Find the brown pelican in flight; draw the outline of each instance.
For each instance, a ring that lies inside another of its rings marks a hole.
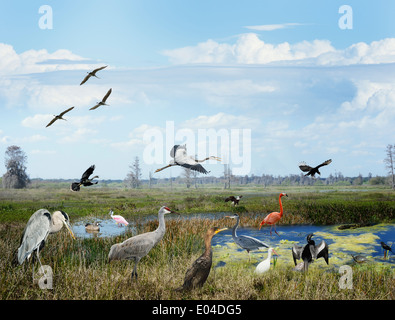
[[[58,115],[54,115],[54,118],[48,123],[46,127],[48,127],[53,124],[56,120],[62,119],[63,120],[67,120],[63,118],[63,114],[64,115],[68,112],[72,110],[74,107],[74,106],[64,111]]]
[[[109,90],[103,98],[102,101],[98,102],[95,106],[89,109],[89,110],[93,110],[99,107],[99,106],[106,105],[108,104],[105,103],[107,99],[110,95],[112,91],[112,88],[109,89]]]
[[[94,71],[88,72],[86,73],[88,73],[85,77],[80,84],[81,85],[85,83],[89,78],[93,76],[100,79],[100,78],[96,76],[96,72],[97,72],[107,67],[108,66],[104,66],[99,68],[92,70]]]

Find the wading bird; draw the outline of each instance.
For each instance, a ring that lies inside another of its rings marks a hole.
[[[157,169],[155,172],[161,171],[172,166],[181,166],[201,173],[205,174],[209,173],[203,166],[198,163],[203,162],[207,160],[214,160],[221,161],[221,159],[217,157],[213,156],[208,157],[202,160],[198,160],[192,157],[187,155],[186,149],[186,145],[176,145],[171,149],[170,156],[175,159],[170,161],[169,165],[162,168]]]
[[[109,89],[109,90],[103,98],[102,101],[98,102],[97,103],[94,107],[93,107],[88,110],[93,110],[103,105],[109,105],[105,103],[107,99],[110,95],[112,91],[112,88]]]
[[[366,257],[359,255],[354,256],[354,255],[351,254],[351,255],[353,259],[356,263],[364,263],[368,261]]]
[[[267,215],[260,224],[259,229],[260,230],[262,226],[262,225],[266,224],[271,225],[270,231],[270,235],[272,235],[272,229],[274,224],[274,229],[276,234],[279,235],[276,230],[276,223],[282,218],[283,214],[283,208],[281,198],[284,196],[289,196],[285,193],[281,193],[279,196],[279,198],[280,212],[273,212]]]
[[[333,161],[330,159],[326,161],[315,167],[314,168],[308,165],[304,162],[299,163],[299,167],[303,172],[307,172],[308,173],[304,175],[306,176],[310,175],[314,178],[316,173],[320,175],[321,174],[319,170],[320,167],[330,164]]]
[[[239,196],[231,196],[225,199],[225,202],[227,202],[231,201],[233,205],[234,206],[238,205],[240,200],[243,196],[241,195]]]
[[[121,227],[123,225],[127,226],[129,224],[126,220],[125,218],[120,215],[115,215],[114,216],[113,211],[111,208],[110,212],[111,218],[114,219],[118,226]]]
[[[54,118],[45,126],[48,127],[53,124],[56,120],[65,120],[65,121],[67,120],[63,118],[63,114],[64,115],[73,109],[74,109],[74,106],[64,111],[58,115],[54,115]]]
[[[84,78],[80,84],[81,85],[85,83],[91,76],[92,78],[92,76],[97,78],[100,79],[100,78],[96,76],[96,73],[101,70],[107,67],[108,66],[104,66],[99,68],[92,70],[94,71],[88,72],[86,73],[88,73],[85,78]]]
[[[278,255],[274,250],[274,249],[270,247],[268,250],[268,257],[264,260],[258,264],[255,270],[255,273],[260,274],[262,274],[268,271],[270,268],[272,253]]]
[[[100,231],[100,227],[101,225],[97,222],[96,222],[92,224],[91,223],[87,223],[85,226],[85,229],[88,231]]]
[[[89,186],[99,183],[96,181],[97,182],[92,182],[93,179],[98,178],[99,178],[99,176],[95,176],[90,179],[89,178],[89,177],[93,172],[95,169],[95,165],[91,165],[83,174],[79,182],[73,182],[70,187],[71,190],[74,191],[80,191],[80,187],[81,185],[85,186]]]
[[[322,257],[324,258],[327,264],[329,264],[329,259],[328,246],[324,240],[322,240],[319,245],[315,245],[315,241],[311,239],[314,234],[307,234],[307,244],[303,246],[299,246],[295,244],[292,249],[292,253],[295,266],[297,265],[296,260],[303,259],[303,271],[307,272],[308,270],[309,264],[313,262],[313,261]]]
[[[108,260],[110,262],[114,260],[134,260],[135,262],[134,268],[132,273],[131,278],[136,277],[137,281],[137,266],[141,258],[147,255],[152,248],[162,239],[166,231],[165,226],[165,222],[164,215],[170,213],[177,213],[164,206],[160,208],[158,213],[159,227],[154,231],[145,233],[134,236],[126,240],[121,243],[112,245],[109,253]]]
[[[212,253],[211,242],[214,235],[228,228],[224,228],[220,229],[217,227],[212,228],[208,229],[204,238],[205,248],[204,252],[198,259],[194,261],[192,265],[187,271],[185,275],[184,282],[182,286],[176,289],[177,291],[190,290],[197,287],[202,287],[206,281],[209,275],[211,269],[212,261]]]
[[[386,258],[386,254],[389,250],[392,254],[393,252],[390,246],[383,242],[381,242],[381,245],[384,250],[384,258]]]
[[[249,255],[249,259],[250,261],[250,256],[249,252],[253,250],[260,250],[265,248],[269,248],[269,246],[265,243],[253,237],[252,237],[244,235],[237,236],[236,231],[239,225],[239,222],[240,218],[238,214],[234,214],[231,216],[225,216],[228,218],[236,219],[236,223],[234,226],[232,230],[232,236],[236,244],[247,251]]]
[[[22,235],[21,242],[14,260],[14,265],[20,264],[20,265],[34,253],[35,253],[41,267],[42,267],[39,256],[39,252],[44,248],[46,240],[49,234],[55,233],[61,230],[64,224],[74,240],[75,238],[74,234],[72,231],[69,222],[69,218],[66,212],[60,211],[56,211],[51,215],[49,211],[45,209],[39,209],[29,219]],[[33,265],[33,277],[34,275],[34,263]]]

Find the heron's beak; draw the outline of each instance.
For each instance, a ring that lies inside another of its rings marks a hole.
[[[75,236],[72,230],[71,229],[70,225],[65,221],[64,222],[64,223],[70,234],[74,240],[76,240]]]
[[[228,228],[225,227],[225,228],[220,229],[216,230],[214,234],[216,234],[220,232],[228,229]]]

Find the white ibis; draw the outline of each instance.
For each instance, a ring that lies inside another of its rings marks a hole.
[[[241,195],[239,196],[230,196],[225,199],[225,202],[227,202],[231,201],[233,205],[234,206],[238,205],[240,200],[243,196]]]
[[[253,237],[252,237],[244,235],[237,236],[236,231],[239,225],[239,219],[240,221],[239,215],[235,213],[231,216],[225,216],[228,218],[236,219],[236,223],[233,228],[232,231],[232,236],[234,240],[235,243],[243,249],[245,249],[248,253],[253,250],[260,250],[265,248],[269,248],[269,246],[265,243]],[[249,256],[249,261],[250,259],[250,254]]]
[[[88,110],[93,110],[103,105],[109,105],[105,103],[107,102],[106,101],[108,97],[109,97],[112,92],[112,88],[111,87],[103,98],[102,101],[98,102],[97,103],[94,107],[93,107]]]
[[[330,159],[326,161],[315,167],[312,167],[308,165],[304,162],[299,163],[299,167],[303,172],[307,172],[308,173],[304,175],[306,176],[310,175],[314,178],[316,173],[320,175],[321,174],[319,170],[320,167],[330,164],[333,161]]]
[[[133,260],[135,264],[131,277],[136,277],[137,281],[137,266],[140,260],[150,252],[150,251],[157,243],[161,241],[166,231],[164,215],[171,213],[177,213],[164,206],[159,209],[158,215],[159,225],[156,230],[134,236],[126,240],[121,243],[112,245],[108,257],[109,262],[116,260]]]
[[[101,70],[107,67],[108,66],[104,66],[99,68],[92,70],[94,71],[88,72],[86,73],[88,73],[85,77],[80,84],[81,85],[85,83],[89,78],[93,76],[93,77],[100,78],[96,76],[96,73]]]
[[[73,182],[70,187],[71,191],[80,191],[80,187],[81,185],[86,186],[90,186],[98,183],[97,181],[93,182],[92,181],[93,179],[98,178],[99,178],[99,176],[95,176],[89,179],[90,175],[92,175],[93,172],[95,168],[95,165],[92,165],[83,173],[79,182]]]
[[[295,244],[292,249],[292,253],[295,266],[297,265],[296,260],[301,259],[303,260],[303,271],[307,272],[310,263],[314,262],[313,261],[322,257],[324,258],[327,264],[329,264],[328,246],[324,240],[322,240],[319,245],[315,245],[315,241],[311,239],[314,234],[307,234],[307,244],[303,246],[299,246]]]
[[[268,254],[267,258],[258,264],[255,270],[255,273],[260,274],[262,274],[268,271],[269,271],[271,262],[272,253],[278,255],[274,250],[274,249],[270,247],[268,250]]]
[[[56,120],[65,120],[65,121],[67,120],[63,118],[63,114],[64,115],[73,109],[74,109],[74,106],[64,111],[58,115],[54,115],[54,118],[45,126],[47,127],[51,126]]]
[[[207,160],[214,160],[221,161],[221,159],[215,156],[211,156],[201,160],[198,160],[191,156],[187,155],[186,149],[186,145],[176,145],[171,149],[170,156],[175,159],[170,161],[169,165],[158,169],[155,172],[161,171],[172,166],[181,166],[201,173],[205,174],[209,173],[203,166],[198,163],[203,162]]]

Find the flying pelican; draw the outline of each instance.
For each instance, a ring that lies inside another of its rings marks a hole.
[[[261,229],[262,225],[266,224],[264,223],[271,225],[270,231],[270,235],[272,235],[272,230],[274,224],[274,229],[276,234],[279,235],[276,230],[276,223],[282,218],[283,212],[283,208],[282,204],[281,199],[283,196],[289,196],[285,193],[281,193],[279,196],[280,212],[273,212],[269,214],[264,218],[259,227],[259,231]]]
[[[384,258],[386,258],[386,254],[389,250],[392,254],[393,252],[390,246],[383,242],[381,242],[381,245],[384,250]]]
[[[292,253],[295,266],[297,265],[296,260],[301,259],[303,260],[303,271],[307,272],[309,264],[313,262],[313,260],[323,257],[328,265],[329,262],[328,246],[324,240],[322,240],[319,245],[315,245],[315,241],[311,239],[314,234],[307,234],[307,244],[303,246],[299,246],[295,244],[292,249]]]
[[[114,215],[112,209],[110,209],[110,214],[112,219],[114,219],[118,226],[121,227],[123,225],[127,226],[129,223],[126,221],[127,220],[120,215]]]
[[[69,222],[69,216],[63,211],[56,211],[51,215],[49,211],[45,209],[39,209],[29,219],[22,235],[21,242],[14,260],[15,265],[19,264],[20,265],[34,253],[35,253],[41,267],[42,267],[38,252],[43,249],[48,235],[60,231],[64,224],[74,240],[75,238],[74,234],[72,231]],[[34,264],[33,266],[33,276],[34,274]]]
[[[98,178],[99,178],[99,176],[95,176],[90,179],[89,178],[89,177],[93,172],[95,168],[95,165],[91,165],[83,174],[79,182],[73,182],[70,187],[71,191],[80,191],[80,187],[81,185],[86,186],[90,186],[99,182],[95,181],[97,182],[92,182],[93,179]]]
[[[320,175],[321,174],[319,170],[320,167],[330,164],[333,161],[330,159],[326,161],[315,167],[314,168],[308,165],[304,162],[299,163],[299,167],[303,172],[307,172],[308,173],[304,175],[306,176],[310,175],[314,178],[316,173]]]
[[[56,120],[60,120],[58,119],[65,120],[65,121],[67,120],[63,118],[63,114],[64,115],[68,112],[72,110],[74,107],[74,106],[64,111],[58,115],[54,115],[54,118],[45,126],[48,127],[53,124]]]
[[[199,162],[203,162],[207,160],[214,160],[221,161],[221,159],[217,157],[211,156],[206,158],[202,160],[198,160],[192,157],[187,155],[186,150],[186,145],[176,145],[171,149],[170,156],[175,159],[170,161],[169,165],[158,169],[154,172],[158,172],[170,167],[178,165],[198,172],[206,174],[209,173],[204,167],[199,164]]]
[[[252,250],[260,250],[264,248],[269,248],[269,246],[265,243],[253,237],[247,236],[245,235],[237,236],[236,231],[239,225],[239,219],[240,221],[239,215],[235,213],[231,216],[227,216],[225,217],[235,219],[237,220],[232,230],[232,236],[236,244],[247,251],[249,255],[249,259],[250,261],[250,256],[249,252]]]
[[[233,205],[234,206],[238,205],[240,200],[243,196],[241,195],[239,196],[231,196],[225,199],[225,202],[227,202],[231,201]]]
[[[92,224],[91,223],[87,223],[85,226],[86,231],[100,231],[100,227],[101,225],[97,222],[96,222]]]
[[[112,91],[112,88],[109,89],[109,90],[103,98],[102,101],[98,102],[97,103],[94,107],[93,107],[88,110],[93,110],[99,107],[100,106],[105,105],[109,105],[105,103],[107,99],[110,95]]]
[[[147,255],[152,248],[159,242],[160,242],[164,235],[166,230],[165,227],[165,222],[164,215],[170,213],[177,213],[162,205],[158,213],[159,227],[154,231],[145,233],[134,236],[126,240],[121,243],[112,245],[109,254],[108,258],[109,262],[116,260],[135,260],[135,265],[131,277],[136,277],[137,281],[137,266],[141,258]]]
[[[205,246],[205,250],[203,254],[199,258],[193,262],[192,266],[188,269],[185,275],[184,282],[182,286],[176,289],[176,291],[190,290],[197,287],[202,287],[206,281],[209,275],[211,269],[212,261],[212,252],[211,241],[214,235],[228,228],[223,228],[221,229],[217,227],[213,227],[208,229],[206,233],[204,238]]]
[[[270,247],[268,250],[268,257],[264,260],[258,264],[255,270],[255,273],[260,274],[262,274],[266,272],[270,269],[271,260],[272,252],[274,252],[274,254],[278,255],[274,250],[274,249]]]
[[[80,84],[81,85],[85,83],[91,76],[93,76],[99,79],[100,79],[100,78],[96,76],[96,72],[97,72],[107,67],[108,66],[104,66],[99,68],[92,70],[94,71],[88,72],[86,73],[88,73],[85,78],[84,78]]]

